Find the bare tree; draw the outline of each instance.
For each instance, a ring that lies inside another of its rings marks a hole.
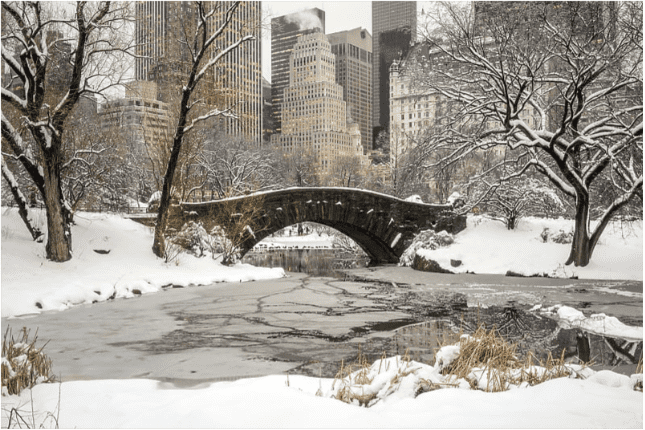
[[[282,177],[279,166],[279,155],[274,151],[263,149],[254,144],[245,142],[241,139],[228,140],[224,139],[218,139],[201,152],[199,159],[199,164],[207,175],[206,181],[216,193],[218,198],[241,195],[246,193],[274,189],[283,185]]]
[[[42,197],[47,211],[47,234],[46,255],[51,261],[62,262],[71,259],[71,232],[72,210],[62,190],[61,170],[66,162],[63,152],[63,142],[67,118],[83,94],[102,92],[120,78],[110,66],[118,63],[108,61],[109,54],[128,51],[127,41],[122,40],[128,14],[127,5],[114,7],[110,2],[77,2],[72,19],[45,9],[53,5],[40,2],[2,2],[3,21],[2,34],[2,58],[11,72],[10,86],[2,88],[2,137],[11,149],[9,156],[20,162]],[[69,77],[65,77],[63,91],[57,91],[52,95],[47,77],[48,72],[54,63],[51,59],[55,44],[65,40],[71,47],[66,63],[70,65]],[[24,125],[33,141],[33,145],[18,131]],[[8,118],[19,118],[19,123]]]
[[[502,222],[510,230],[514,230],[520,219],[530,215],[543,215],[548,212],[552,212],[554,207],[559,208],[561,212],[564,208],[557,194],[547,186],[534,178],[523,177],[499,184],[499,186],[493,186],[485,180],[476,184],[475,192],[471,199],[482,203],[485,211],[490,218]],[[487,194],[485,196],[477,195],[477,191]]]
[[[287,184],[300,187],[318,186],[320,183],[317,172],[318,170],[318,160],[315,154],[301,150],[298,152],[283,152],[279,149],[276,150],[281,152],[282,159],[281,168],[286,179]]]
[[[571,251],[566,263],[586,267],[603,231],[614,215],[634,198],[642,198],[642,54],[642,3],[558,2],[498,2],[478,5],[489,9],[474,17],[450,3],[444,3],[434,21],[437,31],[427,32],[425,42],[431,46],[431,58],[425,64],[417,83],[449,102],[447,113],[430,128],[422,145],[427,156],[444,150],[447,154],[440,162],[447,164],[456,163],[475,152],[504,149],[506,154],[479,176],[493,175],[500,179],[489,184],[494,187],[532,171],[540,173],[575,204],[575,231]],[[601,201],[593,193],[595,184],[604,179],[616,196],[606,204],[593,230],[590,224],[590,210]],[[435,161],[425,167],[437,167]]]
[[[29,213],[27,200],[21,191],[18,183],[13,174],[8,167],[3,156],[1,162],[2,172],[2,176],[6,182],[19,209],[19,214],[21,217],[34,241],[35,240],[42,236],[42,232],[35,226]]]
[[[359,187],[363,186],[365,176],[365,172],[359,155],[358,154],[340,156],[337,160],[336,159],[326,175],[321,179],[322,185],[327,186],[354,187]]]
[[[152,250],[158,257],[163,257],[165,248],[164,244],[165,240],[164,235],[168,221],[172,187],[184,138],[200,122],[216,116],[233,116],[230,107],[216,108],[200,116],[195,116],[190,113],[199,101],[193,101],[192,96],[198,85],[214,66],[228,54],[236,49],[243,43],[254,38],[254,34],[248,34],[238,37],[234,36],[234,40],[229,43],[227,37],[232,35],[227,31],[231,26],[240,2],[215,2],[207,8],[204,2],[195,2],[197,17],[197,23],[195,31],[189,37],[189,30],[185,31],[185,38],[182,42],[185,52],[189,56],[187,64],[188,73],[182,86],[177,119],[172,146],[164,179],[156,225]],[[215,21],[214,16],[222,16],[220,22]]]

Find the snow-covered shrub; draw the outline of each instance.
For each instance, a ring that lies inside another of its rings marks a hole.
[[[190,253],[201,258],[206,250],[210,249],[209,242],[209,235],[203,227],[201,222],[188,221],[190,222],[184,224],[181,230],[174,236],[170,240],[174,243]]]
[[[170,263],[174,262],[178,265],[178,261],[177,259],[183,251],[182,247],[176,244],[171,240],[166,240],[164,243],[164,259],[165,263]]]
[[[540,233],[540,238],[544,244],[550,241],[554,243],[563,244],[568,244],[572,243],[573,237],[573,231],[566,232],[561,229],[556,233],[551,232],[550,228],[544,228],[541,234]]]
[[[573,233],[572,231],[568,232],[565,232],[564,230],[560,230],[556,233],[551,235],[550,240],[555,243],[562,244],[571,244],[573,240]]]
[[[36,348],[37,334],[30,341],[29,336],[29,331],[24,326],[19,337],[16,341],[11,334],[11,330],[8,326],[3,338],[1,366],[2,395],[18,395],[25,388],[30,388],[39,383],[45,383],[54,382],[55,378],[52,372],[52,361],[42,351],[44,347]]]
[[[423,249],[428,249],[433,250],[451,245],[454,241],[453,235],[444,231],[438,233],[433,230],[426,230],[419,233],[415,238],[412,243],[401,256],[399,265],[404,266],[411,266],[413,262],[418,250]]]

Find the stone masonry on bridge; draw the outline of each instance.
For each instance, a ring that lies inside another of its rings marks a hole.
[[[242,256],[264,238],[290,225],[305,222],[314,222],[331,227],[353,239],[370,256],[372,265],[398,263],[399,258],[420,231],[432,229],[438,232],[444,230],[454,234],[466,228],[466,216],[455,215],[450,205],[437,205],[409,202],[388,195],[358,189],[317,187],[319,188],[293,188],[254,194],[253,198],[261,197],[260,201],[263,207],[254,237],[247,239],[242,245]],[[191,221],[201,222],[206,230],[211,231],[215,224],[216,215],[224,200],[201,203],[184,203],[180,205],[181,214],[176,212],[175,227],[179,229],[184,222]],[[247,196],[227,200],[228,204],[235,202],[241,206]]]

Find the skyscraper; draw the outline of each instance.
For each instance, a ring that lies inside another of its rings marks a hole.
[[[355,122],[359,123],[363,153],[367,154],[372,148],[372,41],[372,37],[366,29],[356,28],[351,30],[334,33],[327,36],[331,45],[332,52],[336,57],[336,82],[343,87],[344,99],[347,104],[348,116]]]
[[[313,8],[271,19],[271,81],[272,107],[274,126],[274,132],[281,133],[283,93],[284,89],[289,85],[289,59],[299,36],[312,33],[318,31],[325,32],[325,12],[317,8]]]
[[[317,32],[299,37],[290,57],[289,85],[284,89],[282,133],[272,135],[272,143],[287,153],[315,155],[320,173],[328,173],[339,158],[350,156],[357,156],[362,160],[368,160],[363,155],[358,124],[347,124],[346,116],[346,104],[343,100],[343,88],[335,82],[335,57],[331,51],[331,46],[323,33]]]
[[[231,108],[238,118],[220,118],[220,124],[224,132],[230,135],[242,136],[249,140],[260,143],[262,138],[262,103],[261,46],[260,28],[261,24],[261,1],[246,1],[240,3],[230,24],[220,41],[211,51],[212,56],[217,55],[218,51],[244,35],[255,34],[255,39],[246,42],[218,62],[200,84],[201,89],[207,96],[207,104],[221,109]],[[151,80],[158,84],[159,91],[158,98],[165,102],[179,94],[189,66],[190,54],[185,45],[179,42],[188,35],[189,41],[197,25],[197,12],[193,3],[173,1],[153,1],[149,2],[137,2],[135,28],[138,56],[135,62],[135,75],[137,80]],[[225,2],[206,2],[206,8],[218,10],[211,18],[210,28],[215,29],[223,22],[224,12],[229,4]]]
[[[399,2],[395,1],[372,1],[373,59],[373,103],[372,108],[373,124],[374,128],[387,128],[389,121],[389,69],[392,61],[406,55],[410,47],[410,42],[416,41],[417,31],[417,8],[416,1]]]

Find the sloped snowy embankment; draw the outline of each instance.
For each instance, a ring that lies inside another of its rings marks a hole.
[[[44,245],[33,242],[15,209],[2,208],[2,317],[39,312],[43,310],[61,310],[77,304],[105,301],[112,297],[131,297],[136,293],[143,294],[160,291],[163,286],[171,284],[180,286],[201,285],[219,282],[237,282],[279,278],[285,275],[282,268],[259,268],[244,264],[227,267],[209,257],[197,258],[187,254],[181,254],[175,262],[167,263],[153,255],[151,250],[153,238],[151,229],[117,215],[90,213],[77,213],[74,218],[76,225],[72,226],[73,258],[66,263],[54,263],[46,260]],[[33,211],[40,226],[46,225],[44,213]],[[106,254],[98,254],[93,250],[110,251]]]
[[[543,241],[541,235],[545,228],[556,234],[561,230],[566,233],[573,230],[573,220],[536,218],[530,217],[521,219],[515,230],[507,230],[502,223],[479,216],[468,216],[467,229],[454,236],[454,241],[451,245],[433,250],[429,249],[418,249],[417,254],[425,258],[434,260],[442,267],[457,273],[473,272],[480,274],[505,274],[508,270],[528,276],[536,274],[568,278],[574,276],[585,279],[643,280],[643,231],[642,220],[626,223],[614,222],[607,227],[601,237],[588,266],[584,267],[564,266],[569,254],[571,245]],[[451,260],[459,260],[463,263],[458,267],[451,267]]]

